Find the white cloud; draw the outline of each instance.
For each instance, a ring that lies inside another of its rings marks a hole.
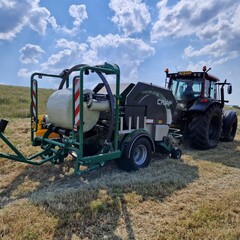
[[[18,76],[22,78],[27,78],[28,80],[31,75],[33,73],[28,70],[29,69],[24,68],[20,68],[22,69],[19,69],[18,74]]]
[[[69,14],[74,18],[73,25],[75,25],[71,28],[63,27],[59,29],[62,31],[70,35],[75,35],[79,29],[79,28],[83,21],[87,19],[88,17],[85,5],[71,5],[69,8]]]
[[[235,6],[226,10],[217,16],[217,18],[207,26],[203,27],[201,32],[197,33],[197,35],[202,41],[206,40],[211,39],[211,42],[204,45],[203,47],[197,48],[190,45],[184,51],[185,56],[188,57],[211,56],[215,58],[213,64],[218,65],[216,64],[221,64],[237,57],[240,56],[240,51],[239,47],[240,41],[239,42],[240,36],[240,29],[238,24],[240,23],[239,19],[240,11],[240,5],[237,7]]]
[[[65,39],[58,39],[56,43],[56,47],[71,49],[75,51],[81,51],[85,52],[87,48],[87,44],[83,43],[80,44],[74,41],[69,41]]]
[[[51,16],[52,17],[49,17],[48,21],[51,25],[54,30],[59,30],[60,28],[60,26],[58,25],[55,17]]]
[[[25,64],[31,64],[29,63],[37,64],[38,62],[38,60],[44,52],[41,48],[41,47],[37,45],[27,44],[22,48],[21,48],[19,52],[20,52],[20,61]]]
[[[39,0],[31,0],[33,1],[25,0],[18,1],[16,0],[2,0],[0,4],[1,4],[0,11],[0,40],[10,40],[14,38],[19,33],[20,33],[23,28],[28,25],[35,31],[39,32],[40,34],[44,34],[46,29],[47,23],[50,13],[46,8],[39,7]]]
[[[76,27],[80,26],[83,21],[88,18],[88,16],[86,10],[86,6],[84,5],[71,5],[69,9],[69,12],[72,17],[75,18],[74,23],[73,23]]]
[[[202,1],[194,0],[190,1],[186,0],[179,1],[176,5],[168,6],[168,0],[163,0],[158,3],[157,7],[159,11],[159,18],[154,24],[152,29],[151,36],[152,41],[156,41],[161,38],[170,36],[175,37],[179,37],[188,36],[194,34],[200,33],[204,27],[211,23],[214,23],[219,15],[220,14],[225,12],[229,9],[232,9],[236,4],[235,0],[224,1],[226,0],[216,0]]]
[[[78,43],[73,41],[69,41],[65,39],[61,39],[56,41],[56,48],[61,48],[61,50],[60,51],[56,53],[51,55],[47,61],[48,62],[46,62],[42,64],[41,63],[42,71],[47,71],[56,73],[60,73],[63,69],[71,67],[79,63],[81,63],[83,56],[86,52],[88,47],[86,44],[82,43]]]
[[[128,36],[134,33],[139,33],[143,31],[151,21],[151,16],[148,10],[147,5],[140,0],[111,0],[109,4],[109,6],[115,13],[116,14],[112,17],[112,21],[120,27],[123,31],[126,36]]]
[[[194,37],[194,45],[192,44],[185,48],[184,53],[185,58],[210,57],[212,58],[212,64],[214,65],[223,63],[229,60],[240,56],[239,42],[240,36],[240,30],[239,26],[240,22],[239,18],[240,12],[240,5],[234,0],[225,1],[223,0],[217,0],[201,1],[195,0],[189,1],[185,0],[179,1],[176,5],[168,6],[168,0],[158,2],[157,7],[159,10],[159,17],[157,22],[153,26],[151,36],[152,41],[154,42],[165,37],[171,37],[175,38],[184,37]]]
[[[31,0],[33,1],[25,0],[18,1],[16,0],[1,0],[0,5],[0,40],[10,40],[17,36],[16,35],[20,33],[24,27],[29,26],[32,30],[37,32],[41,35],[45,34],[48,24],[55,30],[59,31],[60,30],[71,35],[73,35],[78,31],[80,26],[84,20],[88,18],[85,5],[71,5],[69,8],[69,13],[74,19],[72,28],[62,27],[58,25],[55,17],[51,15],[50,11],[47,8],[39,6],[39,0]]]
[[[87,62],[91,64],[102,63],[106,61],[112,63],[116,63],[121,67],[122,80],[128,81],[132,81],[137,80],[138,76],[137,74],[138,68],[143,61],[155,53],[155,49],[144,42],[140,39],[136,39],[127,37],[122,37],[118,35],[109,34],[105,36],[99,35],[95,37],[89,37],[88,41],[90,45],[90,50],[84,56],[84,62]]]
[[[56,44],[56,48],[61,48],[58,52],[49,57],[48,61],[42,64],[43,71],[48,71],[53,72],[53,68],[56,73],[59,73],[62,69],[71,67],[77,64],[83,63],[91,65],[102,64],[105,62],[116,63],[121,67],[121,72],[122,78],[128,81],[132,81],[137,80],[137,76],[138,68],[143,61],[155,53],[154,48],[148,45],[140,39],[129,38],[127,37],[122,37],[118,35],[109,34],[105,36],[101,35],[94,37],[89,37],[86,43],[78,43],[74,41],[70,41],[63,39],[58,40]]]
[[[26,1],[24,1],[20,3],[16,1],[11,0],[7,1],[6,0],[1,2],[0,13],[0,39],[4,40],[8,40],[14,38],[16,34],[20,32],[27,21],[27,17],[24,15],[29,13],[28,9],[31,8],[31,4]]]
[[[212,63],[209,61],[199,61],[198,63],[194,63],[190,61],[186,69],[186,70],[197,71],[202,71],[203,66],[211,66],[212,68]]]
[[[50,12],[45,8],[39,8],[39,7],[37,8],[32,10],[29,19],[29,24],[32,30],[36,31],[41,35],[43,35],[45,33],[49,19],[50,15]]]

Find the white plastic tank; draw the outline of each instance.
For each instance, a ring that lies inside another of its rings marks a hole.
[[[48,121],[53,124],[57,127],[60,127],[66,129],[73,129],[73,115],[72,110],[73,112],[72,88],[67,88],[69,89],[63,89],[55,91],[48,99],[46,109],[47,109]],[[99,118],[100,112],[98,111],[92,111],[88,108],[86,103],[84,101],[83,105],[84,109],[83,110],[84,119],[83,120],[84,124],[83,125],[83,131],[85,132],[91,130],[97,122]],[[89,92],[91,92],[91,90],[84,90],[84,93]]]

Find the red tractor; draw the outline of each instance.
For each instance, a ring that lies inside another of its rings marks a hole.
[[[224,86],[228,86],[227,90],[228,94],[232,94],[232,85],[225,80],[224,82],[220,82],[218,78],[208,73],[211,68],[207,69],[205,65],[202,72],[198,72],[186,71],[174,73],[169,73],[168,69],[165,70],[166,74],[166,85],[173,93],[177,101],[177,107],[176,112],[173,118],[173,122],[172,126],[180,129],[185,139],[189,140],[191,146],[198,149],[206,149],[215,148],[220,140],[225,141],[233,141],[236,133],[238,121],[236,112],[231,110],[223,111],[224,105],[227,102],[224,98]]]

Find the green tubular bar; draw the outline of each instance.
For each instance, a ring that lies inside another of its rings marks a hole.
[[[117,65],[105,63],[104,65],[92,66],[84,65],[77,65],[71,69],[74,72],[79,72],[78,76],[80,81],[80,93],[79,100],[80,104],[79,119],[84,119],[83,105],[84,99],[83,93],[84,83],[84,75],[85,71],[97,72],[98,73],[103,73],[107,75],[116,75],[116,85],[115,100],[113,104],[114,111],[113,118],[114,128],[113,132],[114,138],[113,143],[103,145],[100,153],[93,156],[83,156],[83,146],[84,142],[83,135],[84,135],[83,128],[83,121],[80,121],[79,128],[76,132],[73,129],[70,133],[70,138],[66,139],[65,138],[61,139],[61,142],[55,139],[48,139],[49,135],[55,130],[50,126],[43,137],[35,136],[38,126],[38,80],[35,78],[50,77],[63,79],[61,75],[56,75],[41,73],[36,73],[32,74],[30,83],[31,85],[31,104],[30,108],[31,120],[31,140],[33,146],[40,146],[43,150],[29,157],[25,157],[3,134],[4,128],[0,133],[0,137],[15,154],[4,153],[0,152],[0,157],[9,159],[15,161],[36,165],[40,165],[47,162],[55,163],[58,159],[61,163],[68,153],[74,152],[76,155],[76,161],[74,171],[76,175],[96,168],[103,165],[107,161],[120,158],[121,154],[118,143],[119,141],[119,108],[120,94],[119,96],[120,88],[120,70]],[[66,79],[66,87],[69,88],[69,74]],[[74,94],[75,90],[74,77],[73,82],[73,104],[74,102]],[[73,127],[75,118],[74,103],[73,105]],[[80,166],[87,166],[86,170],[80,170]]]
[[[0,137],[9,147],[16,155],[4,153],[0,152],[0,157],[1,157],[16,161],[30,164],[35,165],[40,165],[46,162],[48,162],[55,158],[57,156],[55,155],[51,156],[47,158],[38,161],[34,161],[32,160],[40,156],[45,153],[45,150],[42,151],[38,153],[27,158],[20,152],[18,150],[0,131]]]
[[[119,106],[120,94],[119,96],[120,88],[120,71],[118,66],[106,63],[104,65],[98,66],[93,67],[85,65],[78,69],[79,73],[80,85],[80,94],[79,99],[80,104],[79,119],[84,119],[83,106],[84,72],[86,71],[99,72],[107,74],[116,75],[116,93],[115,91],[116,100],[114,108],[114,120],[113,118],[115,128],[114,130],[114,134],[113,151],[107,153],[99,154],[92,156],[83,156],[83,121],[80,121],[78,134],[75,139],[79,144],[79,154],[77,154],[77,157],[74,170],[75,174],[80,174],[83,172],[79,169],[81,165],[85,166],[89,166],[89,170],[93,169],[97,167],[101,164],[109,160],[112,160],[121,157],[121,152],[118,148],[119,113]],[[73,93],[72,91],[73,99],[73,103],[74,101],[75,85],[73,81]],[[74,112],[74,105],[73,108],[73,127],[74,125],[74,117],[75,119]],[[97,165],[90,166],[94,164]]]

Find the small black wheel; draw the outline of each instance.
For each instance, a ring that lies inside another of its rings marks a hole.
[[[119,168],[128,171],[138,170],[138,169],[147,167],[149,164],[151,160],[152,152],[152,147],[150,141],[145,137],[140,137],[136,139],[135,139],[127,144],[124,148],[123,151],[121,158],[117,160],[117,164]]]
[[[171,153],[171,157],[174,159],[180,159],[182,155],[182,151],[180,149],[176,148],[172,149]]]

